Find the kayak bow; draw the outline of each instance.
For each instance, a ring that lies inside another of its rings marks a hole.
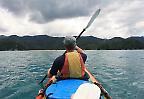
[[[69,79],[57,81],[56,83],[52,83],[53,80],[51,78],[48,82],[47,86],[45,89],[44,88],[42,93],[38,93],[40,94],[35,98],[38,99],[70,99],[72,95],[76,92],[80,85],[81,86],[83,84],[88,83],[92,83],[89,81],[77,79]],[[100,97],[100,99],[112,99],[110,95],[108,93],[96,79],[86,68],[86,71],[90,77],[91,81],[96,85],[94,86],[98,86],[101,90],[101,94],[102,93]],[[95,94],[97,94],[96,92]]]

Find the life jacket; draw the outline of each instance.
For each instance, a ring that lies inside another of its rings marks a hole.
[[[83,78],[85,74],[85,66],[82,58],[80,54],[80,53],[73,51],[75,52],[68,52],[65,54],[65,58],[64,65],[61,71],[61,78],[65,79],[68,78]]]

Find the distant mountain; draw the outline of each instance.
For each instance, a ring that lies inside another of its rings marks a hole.
[[[45,35],[30,36],[26,36],[20,37],[16,35],[7,36],[1,35],[0,38],[0,49],[1,51],[6,50],[55,50],[53,49],[57,50],[64,49],[62,42],[64,38],[65,37],[53,37]],[[125,49],[123,50],[134,49],[144,49],[144,37],[130,37],[125,39],[123,38],[117,37],[110,39],[104,39],[98,38],[91,36],[82,36],[77,42],[77,43],[81,48],[91,50],[96,50],[94,49],[101,50],[118,50]]]

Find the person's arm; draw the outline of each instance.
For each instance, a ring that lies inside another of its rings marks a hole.
[[[51,68],[49,69],[48,70],[48,78],[50,78],[55,75],[57,75],[58,68],[57,59],[56,59],[53,64]]]
[[[53,63],[52,67],[48,70],[48,77],[50,78],[55,75],[57,75],[58,71],[61,70],[61,69],[64,64],[64,55],[60,55],[62,56],[57,57]]]
[[[76,49],[78,53],[84,53],[84,52],[80,47],[76,46],[75,49]]]

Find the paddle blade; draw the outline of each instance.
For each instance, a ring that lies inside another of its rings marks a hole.
[[[92,24],[95,19],[99,14],[101,10],[99,9],[98,9],[91,18],[87,25],[82,31],[76,38],[77,41],[83,33],[85,31],[86,31],[87,28]]]
[[[86,29],[92,24],[95,19],[99,14],[101,10],[102,9],[98,9],[91,18],[89,22],[85,28]]]

